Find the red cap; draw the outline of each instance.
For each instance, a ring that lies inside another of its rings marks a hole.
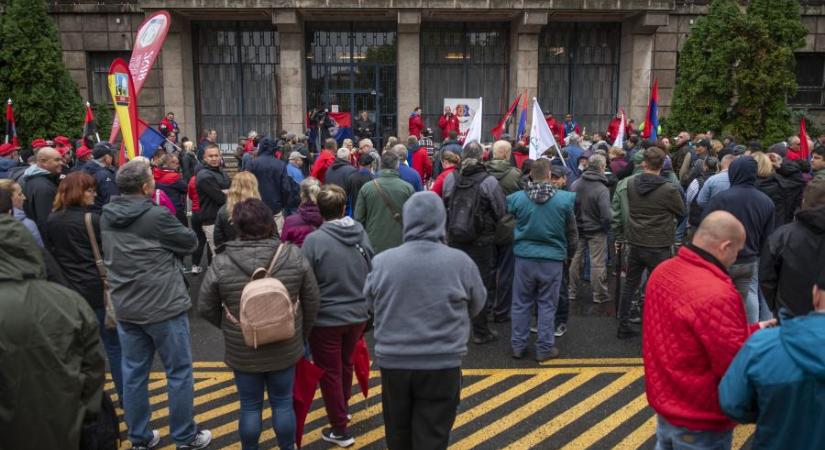
[[[71,143],[68,137],[62,136],[58,136],[54,138],[54,142],[56,146],[67,146],[71,145]]]
[[[48,146],[48,144],[46,140],[42,138],[37,138],[32,141],[31,144],[32,149],[37,149],[42,148]]]
[[[70,148],[72,147],[68,146],[59,145],[54,148],[60,153],[61,156],[65,156],[66,153],[72,149]]]
[[[77,149],[76,154],[77,158],[81,159],[92,155],[92,150],[87,147],[84,145]]]
[[[0,157],[4,157],[8,156],[15,151],[19,150],[20,148],[19,146],[15,146],[15,145],[11,143],[6,143],[8,144],[4,144],[0,145]]]

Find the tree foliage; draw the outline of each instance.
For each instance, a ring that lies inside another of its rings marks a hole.
[[[798,0],[750,0],[747,12],[742,11],[735,0],[714,0],[706,17],[700,19],[685,44],[679,63],[679,76],[675,89],[668,131],[688,130],[695,132],[710,130],[732,133],[743,140],[763,139],[767,142],[776,142],[791,133],[791,114],[785,100],[796,92],[793,50],[804,45],[805,28],[801,24]]]
[[[37,137],[52,137],[56,135],[79,137],[82,129],[84,109],[78,90],[63,62],[61,42],[53,19],[47,15],[45,0],[8,0],[4,13],[0,18],[0,84],[1,99],[13,98],[17,130],[21,143],[27,143]]]

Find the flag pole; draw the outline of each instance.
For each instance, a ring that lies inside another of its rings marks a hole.
[[[5,142],[3,143],[7,144],[9,143],[10,137],[8,133],[6,133],[5,136]],[[11,98],[8,98],[7,103],[8,107],[12,105],[12,101]],[[7,121],[6,127],[8,131],[8,117],[6,117]]]

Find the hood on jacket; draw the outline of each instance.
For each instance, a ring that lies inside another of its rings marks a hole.
[[[775,172],[777,175],[777,180],[782,188],[787,189],[801,188],[806,184],[802,174],[803,172],[797,161],[793,161],[785,160]]]
[[[181,174],[173,170],[159,168],[155,167],[153,170],[153,176],[156,183],[163,184],[171,184],[176,182],[181,179]]]
[[[351,166],[351,163],[348,161],[340,159],[336,157],[336,158],[330,168],[335,168],[335,169],[339,168],[343,166]]]
[[[741,156],[733,161],[730,166],[728,172],[731,186],[736,185],[754,185],[756,181],[757,175],[758,165],[754,158],[747,156]]]
[[[404,242],[418,240],[439,241],[443,241],[446,234],[446,213],[443,201],[439,196],[432,192],[426,191],[414,193],[405,203],[403,207],[403,234]]]
[[[4,158],[0,158],[0,171],[5,171],[17,165],[17,161],[12,159]]]
[[[822,342],[825,342],[825,314],[819,313],[813,313],[806,316],[791,320],[783,321],[780,331],[780,338],[785,349],[793,360],[803,371],[821,381],[825,381],[825,352],[821,351]]]
[[[506,176],[510,172],[513,167],[508,161],[502,160],[489,160],[486,164],[488,172],[496,178],[496,179],[500,180]]]
[[[634,184],[639,194],[644,196],[654,191],[664,184],[669,182],[667,179],[661,176],[647,173],[642,173],[634,178]]]
[[[825,233],[825,206],[821,206],[819,207],[799,210],[796,215],[797,220],[808,228],[819,234]]]
[[[528,182],[525,192],[529,199],[534,202],[540,204],[546,203],[548,201],[555,195],[558,190],[555,187],[548,183],[542,182]]]
[[[332,221],[324,222],[319,229],[320,230],[328,234],[345,245],[352,246],[361,242],[364,230],[361,224],[355,221],[350,217],[346,216]]]
[[[25,170],[23,178],[27,178],[35,176],[48,176],[52,175],[50,172],[36,165],[31,165]]]
[[[299,207],[298,213],[303,221],[307,224],[312,225],[316,227],[320,227],[323,222],[323,218],[321,216],[318,208],[316,204],[310,203],[302,203]]]
[[[109,221],[114,228],[125,228],[129,226],[137,220],[154,206],[150,199],[142,196],[129,196],[125,195],[116,198],[102,208],[101,220]]]
[[[279,143],[275,140],[268,136],[267,136],[259,141],[258,146],[258,155],[274,155],[275,151],[279,149]]]
[[[45,266],[42,255],[30,231],[13,217],[8,214],[0,214],[0,233],[4,238],[4,243],[0,247],[0,279],[9,280],[21,280],[29,278],[46,279]]]
[[[587,169],[582,173],[581,178],[582,178],[588,181],[599,182],[603,183],[605,185],[609,184],[607,178],[604,174],[592,169]]]

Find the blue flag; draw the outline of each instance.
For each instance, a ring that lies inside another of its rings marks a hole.
[[[162,145],[166,140],[164,136],[160,132],[149,126],[145,126],[145,124],[141,122],[141,126],[144,128],[141,133],[139,139],[141,147],[140,155],[151,159],[153,156],[157,148]]]

